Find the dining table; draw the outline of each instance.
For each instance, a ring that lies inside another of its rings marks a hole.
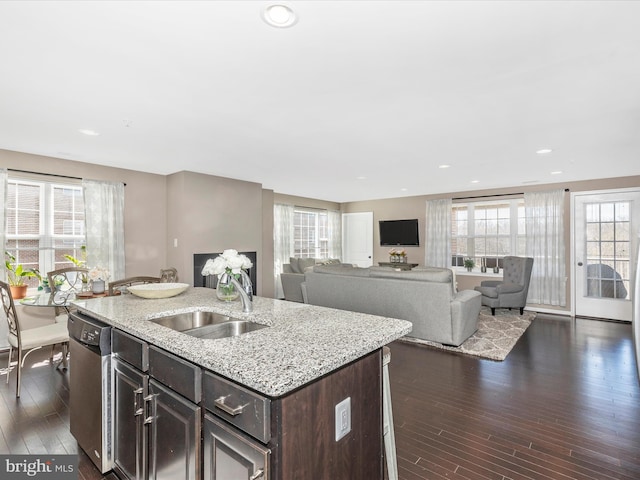
[[[82,292],[78,292],[74,290],[68,290],[66,291],[44,292],[34,295],[26,297],[18,301],[20,304],[25,306],[44,307],[59,307],[64,308],[68,312],[72,302],[76,300],[103,297],[108,296],[107,292],[97,294],[90,291]]]

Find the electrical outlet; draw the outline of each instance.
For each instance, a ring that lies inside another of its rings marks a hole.
[[[335,440],[338,441],[346,435],[351,431],[351,406],[350,397],[348,397],[342,401],[335,406]]]

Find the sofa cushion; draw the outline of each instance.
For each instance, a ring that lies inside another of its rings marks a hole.
[[[307,268],[313,266],[317,263],[316,262],[315,258],[298,258],[298,267],[300,271],[300,273],[304,273]]]
[[[364,268],[356,267],[350,264],[335,264],[331,265],[317,265],[313,267],[313,272],[318,273],[338,275],[344,275],[362,277],[368,277],[370,273],[368,268]]]
[[[299,259],[295,257],[290,257],[289,264],[290,262],[292,272],[295,273],[303,273],[303,271],[299,268],[299,264],[298,263]]]
[[[294,273],[291,264],[283,264],[282,269],[283,267],[282,273]]]
[[[326,265],[339,264],[342,262],[338,259],[320,259],[316,260],[316,262],[317,265]]]
[[[425,281],[440,283],[452,283],[452,272],[448,269],[428,269],[430,270],[406,271],[396,271],[394,270],[390,271],[372,270],[370,275],[371,277],[400,279],[404,280]]]

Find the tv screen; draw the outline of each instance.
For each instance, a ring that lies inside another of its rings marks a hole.
[[[418,246],[419,244],[418,219],[409,219],[407,220],[379,220],[380,246]]]

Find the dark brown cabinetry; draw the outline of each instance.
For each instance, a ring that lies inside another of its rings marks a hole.
[[[382,444],[382,350],[378,350],[338,370],[274,402],[271,415],[278,420],[278,448],[272,462],[274,470],[280,479],[349,480],[383,479]],[[335,441],[335,406],[348,396],[351,400],[351,431],[342,439]]]
[[[204,463],[205,480],[218,480],[230,478],[286,480],[290,479],[339,480],[371,480],[382,479],[382,412],[381,349],[286,396],[271,400],[210,373],[205,373],[204,382],[205,409],[210,412],[205,415]],[[335,406],[346,398],[351,400],[351,431],[339,440],[335,441]],[[235,476],[224,476],[221,472],[234,472]]]
[[[269,398],[211,372],[204,372],[197,366],[115,329],[113,334],[114,410],[114,469],[121,479],[250,480],[383,480],[382,444],[382,353],[381,349],[281,397]],[[336,406],[348,398],[350,405],[350,431],[336,441]]]
[[[118,331],[113,330],[113,358],[114,392],[113,398],[114,452],[114,468],[120,478],[134,480],[199,480],[201,476],[201,408],[198,404],[201,398],[200,380],[201,376],[199,368],[181,359]]]

